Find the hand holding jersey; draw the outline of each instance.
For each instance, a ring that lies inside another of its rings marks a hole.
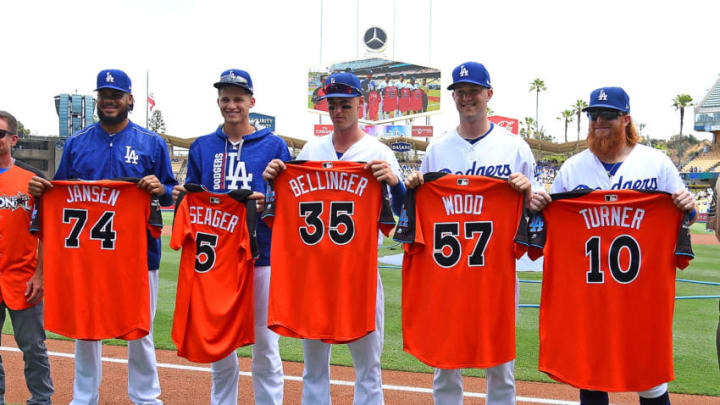
[[[551,193],[562,193],[583,190],[619,190],[617,194],[607,194],[607,206],[625,194],[619,191],[629,189],[671,193],[674,206],[683,210],[693,210],[694,206],[674,164],[663,152],[638,143],[639,137],[631,119],[628,94],[620,87],[602,87],[591,92],[589,105],[585,110],[590,120],[587,149],[568,159],[559,170],[551,188]],[[633,289],[646,284],[633,282],[632,274],[651,274],[652,268],[643,262],[661,257],[672,257],[672,243],[648,249],[633,239],[630,227],[621,228],[629,235],[612,237],[588,237],[583,256],[577,258],[609,257],[612,262],[605,265],[610,267],[613,277],[622,283],[616,287],[607,276],[602,276],[601,261],[591,261],[588,276],[591,282],[605,286],[597,296],[583,298],[599,307],[606,307],[603,303],[613,298],[608,288]],[[667,364],[653,368],[658,372],[641,381],[617,367],[612,353],[607,349],[599,359],[602,364],[590,363],[578,364],[580,368],[572,372],[552,367],[543,370],[556,376],[561,373],[563,380],[581,388],[581,404],[608,403],[607,392],[589,390],[637,390],[644,404],[668,404],[667,384],[662,382],[672,379],[672,368],[668,374]],[[648,356],[636,359],[635,366],[652,368],[648,359],[668,359],[669,326],[656,337],[654,326],[634,332],[642,336],[637,339],[649,337],[653,344],[643,347],[651,352]],[[672,315],[674,281],[674,261],[656,270],[670,276],[662,278],[664,285],[673,284],[667,288],[660,289],[664,307],[647,310],[655,316]],[[588,211],[588,229],[599,223],[603,227],[617,223],[617,215],[607,207],[602,211]],[[566,290],[546,293],[546,288],[552,288],[552,283],[545,284],[543,279],[543,298],[541,306],[555,300],[566,300],[573,292]],[[591,364],[594,370],[605,369],[594,379],[585,379],[582,369]],[[548,269],[544,276],[549,276],[566,270],[568,264],[556,264],[556,268]],[[544,208],[547,199],[534,199],[535,207]],[[655,251],[653,255],[638,256],[642,250]],[[556,312],[547,307],[545,320]],[[553,208],[553,212],[558,210],[553,201],[544,211]],[[652,227],[642,227],[642,232],[649,231],[653,236]],[[655,295],[659,289],[650,286],[650,294]],[[554,259],[546,257],[546,268]],[[536,221],[535,225],[540,229],[543,221]],[[631,306],[627,297],[620,301]],[[608,249],[616,254],[603,255]],[[548,229],[554,227],[548,218]],[[630,255],[630,262],[625,260],[626,255]],[[647,298],[654,303],[657,298]],[[636,350],[636,354],[647,352]]]
[[[539,190],[540,186],[535,177],[535,161],[529,146],[523,139],[490,122],[487,117],[487,105],[493,94],[489,74],[481,63],[467,62],[456,67],[453,71],[453,83],[448,89],[453,91],[453,96],[460,120],[459,125],[445,136],[434,140],[429,146],[421,166],[421,173],[439,172],[467,176],[469,184],[481,181],[479,176],[490,176],[505,179],[499,188],[516,199],[509,198],[507,205],[514,208],[503,214],[508,216],[508,221],[494,221],[510,227],[516,226],[522,199],[516,192],[524,193],[528,200],[532,189]],[[471,305],[487,298],[486,289],[496,288],[498,292],[503,291],[502,298],[492,305],[501,303],[503,313],[511,315],[505,318],[511,322],[492,322],[495,312],[490,310],[471,315],[470,323],[490,325],[487,332],[502,336],[500,340],[481,339],[481,345],[461,344],[456,354],[478,351],[473,361],[458,361],[439,363],[434,365],[450,368],[435,368],[433,383],[433,395],[436,405],[462,404],[463,396],[461,367],[486,367],[487,385],[487,404],[515,404],[514,361],[514,322],[518,301],[511,233],[503,232],[504,237],[494,241],[496,247],[493,251],[503,259],[493,261],[493,273],[504,277],[490,280],[486,275],[474,275],[483,278],[482,283],[471,283],[468,289],[475,292],[480,291],[476,298],[467,298]],[[409,175],[405,185],[419,193],[429,186],[419,171]],[[435,354],[431,348],[422,347],[424,356],[438,356],[448,351],[441,343],[435,342]],[[454,316],[464,316],[468,313],[456,305],[448,311]],[[483,221],[479,224],[464,222],[466,228],[487,227],[489,222]],[[469,285],[456,279],[454,289],[464,289]],[[470,243],[475,239],[466,235],[459,240]],[[403,312],[413,304],[403,300]],[[448,243],[454,231],[443,234]],[[434,289],[431,283],[425,283],[426,289]],[[478,252],[471,245],[472,257]],[[471,263],[469,258],[465,258],[462,263]],[[459,271],[464,277],[474,277]],[[496,210],[493,218],[500,218]],[[481,233],[472,231],[473,236]]]
[[[393,152],[387,146],[361,131],[358,125],[358,117],[362,114],[363,106],[359,80],[352,73],[338,73],[330,76],[325,83],[326,95],[334,128],[333,134],[312,139],[305,144],[297,159],[324,162],[336,161],[369,162],[360,167],[361,172],[365,172],[363,178],[369,177],[371,170],[373,178],[397,184],[391,188],[393,209],[398,211],[404,195],[404,188],[400,180],[400,168]],[[353,359],[356,378],[354,396],[355,403],[368,404],[383,404],[383,397],[380,359],[383,345],[384,309],[384,300],[381,280],[375,267],[372,271],[377,282],[374,291],[374,331],[357,340],[347,344]],[[329,366],[331,345],[319,340],[303,339],[304,361],[302,403],[306,405],[326,405],[331,404]],[[262,176],[269,181],[275,179],[288,166],[277,160],[272,160],[266,168]],[[347,213],[340,212],[342,205],[335,205],[335,222],[347,217]],[[370,245],[362,252],[377,248],[377,230]],[[388,187],[378,181],[370,180],[373,185],[367,184],[367,188]],[[359,263],[348,263],[342,272],[359,267]],[[339,228],[332,231],[335,235],[346,230],[344,225],[338,224]],[[357,254],[357,250],[347,249],[350,254]],[[329,231],[323,239],[332,238]],[[313,226],[306,230],[312,232]],[[315,218],[309,214],[308,219]]]

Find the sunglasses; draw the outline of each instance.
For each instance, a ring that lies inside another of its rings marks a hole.
[[[340,83],[333,83],[325,86],[324,89],[325,94],[338,94],[361,95],[361,91],[355,87]]]
[[[604,120],[609,121],[616,120],[621,116],[626,114],[621,111],[617,110],[593,110],[591,111],[587,111],[587,116],[590,120],[595,121],[600,117]]]
[[[6,130],[0,129],[0,139],[2,139],[6,136],[4,135],[13,135],[15,134],[11,132]]]

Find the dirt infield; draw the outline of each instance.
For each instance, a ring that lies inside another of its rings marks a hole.
[[[705,234],[691,234],[691,243],[701,245],[720,245],[720,244],[713,233],[709,233]]]
[[[167,405],[184,404],[208,404],[209,400],[211,379],[208,365],[189,362],[176,356],[175,351],[157,350],[162,394],[161,398]],[[432,374],[383,371],[383,377],[385,400],[387,404],[432,404],[431,388]],[[127,395],[127,381],[126,348],[106,345],[103,349],[103,382],[100,392],[100,404],[130,404]],[[57,404],[67,404],[71,401],[74,364],[72,356],[74,343],[66,341],[48,340],[48,348],[50,352],[52,376],[56,391],[52,401]],[[2,335],[2,355],[6,375],[6,401],[11,404],[24,403],[29,397],[24,381],[22,356],[20,352],[15,350],[15,342],[11,335]],[[517,403],[569,404],[577,400],[577,390],[566,385],[517,381]],[[332,366],[331,376],[333,383],[331,387],[333,403],[337,405],[351,404],[353,395],[353,368]],[[292,405],[300,404],[302,363],[284,362],[285,377],[285,404]],[[250,358],[240,358],[241,374],[239,388],[239,404],[252,404],[253,395],[250,374]],[[465,405],[484,404],[485,379],[465,377],[464,387],[466,394]],[[698,404],[720,404],[720,398],[672,394],[671,398],[673,405]],[[611,394],[611,402],[617,404],[638,404],[637,395],[632,393]]]

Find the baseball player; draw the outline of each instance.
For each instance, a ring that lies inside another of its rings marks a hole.
[[[382,111],[382,115],[383,119],[392,118],[396,116],[396,112],[398,105],[398,89],[393,81],[392,83],[390,73],[386,73],[385,80],[378,85],[378,90],[380,91],[382,98],[382,103],[380,107]]]
[[[412,91],[414,88],[414,86],[407,82],[405,82],[406,76],[403,72],[397,85],[398,89],[398,110],[401,115],[408,115],[410,110],[411,99]]]
[[[14,335],[18,348],[22,351],[25,364],[25,382],[32,397],[26,402],[34,404],[51,404],[51,397],[54,392],[45,342],[46,337],[43,325],[43,278],[42,255],[38,255],[39,241],[29,230],[31,213],[34,207],[34,199],[28,192],[28,181],[34,176],[41,176],[37,170],[13,159],[11,155],[11,149],[17,142],[17,120],[7,111],[0,111],[0,202],[0,274],[0,330],[4,324],[7,307],[13,327]],[[5,374],[0,358],[0,403],[4,404],[5,382]]]
[[[521,138],[490,122],[487,117],[487,105],[493,95],[489,73],[482,64],[475,62],[466,62],[456,67],[452,74],[453,82],[447,89],[453,91],[452,95],[459,114],[460,124],[445,136],[431,143],[422,162],[420,172],[414,172],[405,179],[406,187],[414,188],[423,183],[423,173],[434,172],[474,175],[489,175],[506,178],[512,189],[526,194],[526,201],[532,197],[531,189],[539,190],[540,186],[535,177],[535,161],[529,146]],[[487,385],[487,404],[515,404],[514,360],[486,369]],[[433,383],[433,396],[436,405],[463,404],[462,374],[460,369],[435,369]],[[516,284],[516,307],[518,302]]]
[[[360,89],[360,82],[354,74],[342,72],[328,76],[325,86],[326,97],[328,101],[330,116],[334,126],[334,132],[330,135],[309,140],[296,158],[300,160],[338,160],[367,162],[366,169],[371,170],[377,180],[386,182],[391,188],[393,212],[399,214],[405,193],[399,165],[392,151],[385,145],[362,131],[358,125],[358,118],[363,110],[364,99]],[[384,404],[381,382],[381,367],[380,360],[384,337],[384,300],[381,280],[378,276],[376,311],[376,327],[375,331],[358,340],[348,344],[353,360],[355,371],[355,381],[354,404],[373,405]],[[303,340],[304,360],[302,403],[306,405],[327,405],[331,403],[329,385],[329,365],[331,345],[318,340]],[[273,180],[286,166],[280,159],[273,159],[262,174],[267,181]]]
[[[603,190],[626,189],[662,191],[671,193],[674,204],[680,209],[692,212],[691,217],[695,217],[695,205],[693,197],[686,188],[680,177],[677,169],[670,159],[661,151],[638,143],[640,139],[630,115],[629,95],[620,87],[603,87],[593,91],[590,96],[589,106],[584,109],[589,119],[588,148],[567,160],[561,167],[551,187],[551,193],[558,193],[582,189],[598,189]],[[639,393],[641,404],[648,405],[670,404],[666,382],[648,390]],[[606,392],[580,389],[580,400],[582,405],[608,404],[609,398]],[[543,191],[534,193],[530,206],[534,210],[541,210],[550,200],[550,196]]]
[[[222,73],[219,81],[214,84],[218,91],[217,103],[224,120],[214,133],[197,138],[192,144],[189,151],[186,183],[202,184],[212,191],[220,192],[239,189],[253,190],[252,198],[263,200],[266,186],[261,173],[272,159],[289,160],[290,156],[286,143],[267,128],[258,130],[249,123],[249,111],[255,104],[253,82],[248,72],[238,69],[229,69]],[[267,328],[267,315],[270,274],[270,251],[271,231],[258,215],[257,228],[257,238],[261,257],[255,262],[254,275],[254,301],[255,341],[252,354],[252,377],[256,404],[281,404],[283,400],[283,369],[278,347],[279,335]],[[211,364],[212,378],[211,405],[237,404],[239,369],[237,355],[234,351],[224,359]],[[174,197],[185,188],[177,185],[172,193]]]
[[[375,83],[372,77],[372,70],[369,70],[366,75],[366,79],[361,82],[361,89],[363,97],[366,101],[364,109],[364,115],[360,118],[367,118],[369,115],[369,103],[367,102],[369,99],[369,93],[375,89]]]
[[[320,84],[313,92],[311,99],[314,109],[322,111],[328,111],[327,102],[324,98],[323,85],[327,77],[327,74],[322,74],[320,77]]]
[[[97,111],[100,121],[73,134],[67,141],[54,180],[74,179],[95,180],[128,177],[141,178],[137,186],[159,197],[161,206],[172,205],[171,191],[176,182],[173,177],[166,143],[160,136],[130,121],[127,116],[133,107],[134,101],[131,91],[131,80],[124,71],[113,69],[101,70],[97,77]],[[152,324],[151,320],[150,334],[140,339],[128,341],[128,393],[131,401],[140,404],[163,404],[158,398],[161,393],[157,371]],[[75,374],[72,405],[97,404],[102,373],[101,354],[102,348],[101,341],[91,341],[77,340],[75,346]],[[160,239],[155,239],[148,233],[148,258],[151,316],[153,320],[157,303],[158,273],[161,252]],[[36,175],[30,180],[29,187],[31,193],[38,198],[52,183]]]

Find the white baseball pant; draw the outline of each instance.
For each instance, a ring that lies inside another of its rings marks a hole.
[[[487,392],[486,405],[514,405],[516,402],[516,397],[514,371],[514,360],[492,367],[486,369],[486,380]],[[433,396],[435,405],[459,405],[463,404],[462,369],[436,369],[434,371],[433,386]],[[516,274],[515,296],[516,322],[518,318],[519,302],[519,280]]]
[[[271,270],[270,266],[257,266],[254,270],[254,305],[255,343],[253,347],[252,370],[255,404],[260,405],[280,405],[283,401],[283,372],[278,343],[279,335],[267,328],[267,317],[269,286]],[[225,358],[211,364],[212,385],[211,392],[211,405],[235,405],[238,401],[238,389],[239,365],[236,352],[232,352]]]
[[[354,405],[384,405],[381,375],[381,356],[384,339],[384,296],[381,278],[378,273],[375,324],[376,322],[376,330],[360,339],[347,344],[352,357],[355,374]],[[303,339],[304,363],[302,399],[302,405],[331,405],[330,390],[330,357],[332,345],[318,340],[309,340]]]
[[[158,284],[158,270],[152,270],[148,272],[150,292],[151,322],[149,334],[142,338],[128,341],[128,394],[131,401],[139,405],[158,405],[163,403],[158,398],[161,393],[157,369],[154,343],[153,338],[153,323],[157,304]],[[75,340],[75,374],[73,388],[73,399],[69,405],[98,405],[99,389],[102,377],[102,341]]]

